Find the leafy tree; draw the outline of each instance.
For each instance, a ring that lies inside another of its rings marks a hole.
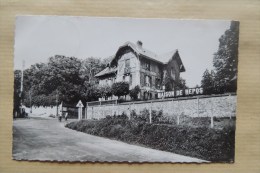
[[[68,57],[57,55],[53,57],[50,57],[48,63],[38,63],[32,66],[28,69],[24,70],[24,88],[25,98],[24,102],[28,107],[29,101],[29,91],[32,95],[32,104],[38,106],[42,105],[43,106],[55,106],[58,99],[58,102],[64,101],[69,103],[73,103],[78,101],[78,99],[82,99],[84,102],[83,94],[81,94],[87,90],[84,87],[84,80],[80,77],[80,73],[79,73],[81,65],[81,61],[74,57]]]
[[[180,78],[176,85],[175,89],[184,89],[188,88],[186,84],[186,80],[180,77]]]
[[[19,110],[19,108],[21,101],[21,96],[20,89],[21,83],[20,85],[21,79],[21,71],[19,70],[15,70],[14,73],[14,89],[13,102],[14,110]]]
[[[112,94],[119,97],[122,96],[127,96],[125,95],[129,94],[129,83],[125,82],[115,82],[117,83],[113,83],[112,86]]]
[[[98,82],[95,80],[97,80],[94,76],[105,68],[107,64],[107,61],[103,60],[103,61],[99,58],[90,57],[82,61],[81,67],[80,70],[80,77],[86,81],[94,83]]]
[[[105,97],[106,98],[112,96],[112,90],[111,86],[107,85],[103,85],[105,86],[100,86],[99,89],[101,97]]]
[[[94,75],[104,69],[108,63],[110,59],[103,60],[96,58],[91,57],[84,60],[80,60],[74,57],[68,57],[60,55],[56,55],[49,58],[48,63],[37,63],[33,65],[29,68],[24,70],[24,80],[23,84],[24,88],[23,94],[24,98],[23,102],[26,106],[30,106],[30,95],[32,100],[32,105],[37,106],[56,106],[57,102],[59,103],[62,101],[68,103],[76,103],[80,98],[83,102],[88,101],[96,101],[102,94],[108,97],[112,95],[112,91],[110,87],[99,88],[96,80],[94,77]],[[20,103],[20,85],[21,71],[15,71],[14,100],[14,105],[17,107]]]
[[[203,74],[201,82],[201,87],[203,88],[204,94],[210,94],[214,93],[214,71],[211,71],[211,74],[207,68]]]
[[[107,65],[108,67],[111,61],[114,57],[115,56],[109,56],[109,57],[102,59],[102,66],[105,66],[106,67]]]
[[[165,85],[165,91],[172,91],[173,89],[173,79],[171,78],[167,75],[164,80],[163,82]]]
[[[232,21],[229,29],[225,31],[225,33],[220,37],[219,42],[219,46],[218,50],[214,55],[213,64],[215,68],[216,74],[215,83],[216,81],[216,88],[219,93],[228,92],[236,92],[237,86],[237,76],[238,56],[239,26],[239,22]]]
[[[85,82],[84,85],[86,89],[86,92],[82,94],[86,100],[86,101],[90,102],[88,101],[97,101],[99,97],[100,98],[101,97],[101,93],[99,88],[97,84],[94,84],[89,82]]]
[[[136,86],[131,90],[129,92],[130,96],[133,100],[137,100],[138,99],[138,95],[140,92],[141,91],[139,86],[138,85]]]

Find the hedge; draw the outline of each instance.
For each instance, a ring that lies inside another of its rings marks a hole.
[[[214,162],[233,162],[234,159],[235,126],[229,126],[228,128],[216,129],[211,129],[206,127],[178,126],[170,124],[150,124],[145,122],[135,121],[130,121],[126,116],[122,115],[123,116],[111,117],[109,116],[100,120],[83,120],[76,122],[72,122],[66,125],[68,128],[90,134],[107,138],[114,139],[133,144],[137,144],[160,150],[172,152],[178,154],[194,157]]]

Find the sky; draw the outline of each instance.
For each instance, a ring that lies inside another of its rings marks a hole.
[[[59,16],[17,16],[16,20],[14,54],[14,69],[21,69],[23,60],[25,61],[25,68],[29,68],[33,64],[41,62],[46,63],[49,57],[56,55],[73,56],[82,59],[90,57],[106,58],[115,54],[119,47],[128,41],[135,43],[139,40],[143,42],[143,47],[159,55],[178,49],[181,58],[187,72],[181,73],[181,77],[185,79],[188,87],[192,88],[200,84],[203,73],[206,69],[213,70],[213,55],[218,49],[220,36],[230,27],[230,21],[222,20],[185,20],[163,19],[146,19],[124,18],[85,17]]]

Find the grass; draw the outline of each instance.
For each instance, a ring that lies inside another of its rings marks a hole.
[[[215,121],[216,128],[209,128],[209,126],[199,126],[203,123],[208,123],[208,118],[201,118],[185,119],[182,121],[182,125],[177,126],[176,124],[152,124],[142,121],[129,120],[127,116],[122,115],[113,117],[109,116],[103,119],[97,120],[83,120],[76,122],[72,122],[66,125],[66,127],[89,134],[114,139],[133,144],[141,145],[160,150],[167,151],[179,154],[198,158],[214,162],[233,162],[234,160],[235,125],[235,119],[219,118]]]

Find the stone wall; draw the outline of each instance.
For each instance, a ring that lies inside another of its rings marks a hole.
[[[26,113],[30,113],[28,114],[38,116],[43,116],[56,115],[57,109],[57,107],[56,106],[50,107],[44,107],[42,106],[38,107],[34,107],[33,105],[32,110],[32,114],[30,111],[31,109],[29,108],[25,108]]]
[[[177,99],[169,100],[157,100],[142,102],[135,102],[123,103],[115,105],[105,105],[90,107],[87,108],[87,119],[98,119],[106,117],[108,115],[118,115],[124,113],[130,116],[130,111],[135,110],[138,115],[141,111],[145,109],[150,109],[160,111],[158,110],[163,110],[163,116],[170,116],[184,115],[192,117],[205,117],[213,115],[219,117],[226,117],[235,116],[236,104],[237,96],[222,96],[220,97],[210,97],[206,98],[200,97],[193,98],[181,100],[181,98]]]

